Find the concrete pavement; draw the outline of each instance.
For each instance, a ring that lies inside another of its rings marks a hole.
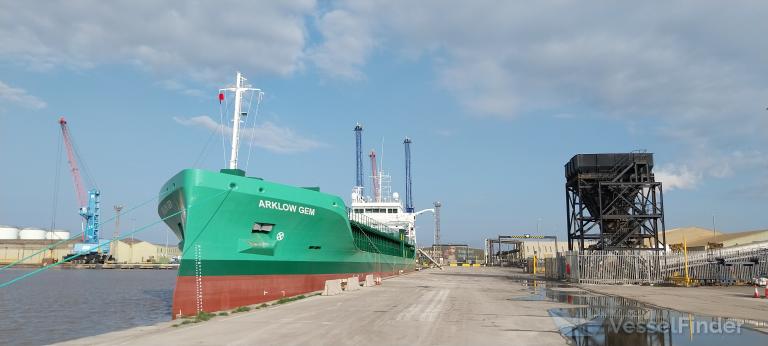
[[[464,345],[488,343],[527,345],[563,345],[567,342],[559,333],[547,312],[550,308],[563,306],[556,303],[537,301],[514,301],[509,298],[530,295],[529,288],[508,278],[514,272],[506,268],[470,268],[454,267],[443,270],[432,269],[388,279],[380,286],[348,292],[335,296],[316,296],[290,303],[249,312],[217,317],[207,322],[172,327],[177,321],[125,330],[62,343],[68,345],[148,345],[171,344],[198,345],[414,345]]]

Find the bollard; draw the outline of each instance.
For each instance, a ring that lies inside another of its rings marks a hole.
[[[372,287],[375,285],[374,276],[370,274],[365,276],[364,287]]]
[[[328,280],[325,282],[325,286],[324,291],[322,295],[326,296],[337,295],[342,293],[341,280],[336,279],[338,280]]]
[[[346,290],[349,291],[360,290],[360,286],[359,279],[358,277],[350,277],[347,281],[347,285]]]

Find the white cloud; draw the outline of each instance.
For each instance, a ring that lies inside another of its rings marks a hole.
[[[668,191],[678,189],[691,189],[695,188],[702,178],[702,174],[693,172],[686,166],[666,165],[668,166],[659,167],[655,169],[655,175],[656,181],[661,181],[664,189]]]
[[[222,74],[228,75],[239,69],[253,74],[260,73],[287,75],[301,68],[306,37],[305,18],[315,10],[314,0],[236,2],[232,1],[190,1],[182,2],[81,0],[83,1],[51,1],[42,6],[34,2],[16,1],[0,1],[0,59],[19,61],[33,68],[42,69],[58,66],[81,68],[104,63],[130,63],[163,74],[190,76],[199,79],[220,79]]]
[[[21,106],[34,109],[41,109],[46,107],[46,103],[37,97],[29,94],[26,90],[19,88],[15,88],[1,81],[0,82],[0,104],[5,103],[22,105]]]
[[[352,79],[360,79],[363,75],[361,69],[375,44],[374,39],[369,31],[368,22],[364,17],[344,9],[335,9],[321,15],[317,21],[317,27],[324,40],[319,46],[313,48],[309,53],[310,58],[316,66],[329,75],[336,77]]]
[[[655,168],[656,179],[664,184],[664,188],[669,190],[680,189],[695,189],[703,179],[710,178],[720,179],[732,177],[741,172],[757,170],[763,172],[768,168],[768,155],[758,151],[745,152],[741,151],[725,152],[717,150],[702,150],[690,156],[681,159],[679,164],[666,164]]]
[[[768,85],[757,76],[768,72],[763,62],[768,55],[768,46],[754,44],[768,28],[758,8],[768,9],[768,4],[756,0],[749,5],[724,11],[721,3],[716,1],[663,2],[638,4],[607,2],[584,3],[567,1],[530,3],[483,1],[462,2],[460,7],[443,1],[398,2],[373,0],[360,5],[361,1],[343,2],[341,6],[369,27],[356,33],[374,35],[377,42],[386,42],[381,50],[398,51],[413,57],[426,56],[436,62],[436,72],[441,85],[455,94],[469,111],[476,114],[507,118],[534,110],[569,111],[573,108],[584,107],[613,116],[675,118],[725,117],[724,113],[741,116],[758,102],[768,98]],[[336,34],[329,32],[324,35],[328,41],[342,38],[347,32]]]
[[[251,142],[255,146],[269,150],[278,153],[294,153],[307,151],[324,145],[323,143],[305,137],[296,133],[291,129],[279,126],[271,122],[265,122],[252,127],[242,128],[241,135],[243,140],[240,144],[244,146]],[[231,127],[223,126],[208,116],[197,116],[189,118],[174,117],[173,119],[178,123],[187,126],[197,126],[205,128],[223,135],[231,136],[232,131]]]
[[[193,97],[198,98],[211,97],[210,93],[207,93],[202,90],[195,88],[190,87],[186,85],[186,84],[174,79],[166,79],[168,80],[163,80],[157,83],[162,87],[169,90],[178,92],[184,95]]]

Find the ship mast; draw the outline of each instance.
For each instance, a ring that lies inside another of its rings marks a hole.
[[[220,100],[223,100],[223,91],[230,91],[234,93],[235,102],[234,103],[231,149],[231,154],[228,169],[238,169],[238,159],[240,132],[240,126],[243,118],[248,114],[242,111],[243,92],[252,91],[256,92],[259,100],[261,99],[262,94],[261,89],[252,88],[252,86],[245,83],[248,80],[242,76],[241,72],[237,72],[236,81],[234,86],[227,88],[220,89]]]

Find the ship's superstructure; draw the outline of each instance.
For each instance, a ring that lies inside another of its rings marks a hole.
[[[405,230],[407,238],[411,244],[416,244],[416,238],[415,221],[417,216],[427,212],[434,213],[434,209],[425,209],[417,212],[413,209],[412,202],[407,198],[405,207],[398,192],[392,192],[391,183],[391,176],[384,171],[382,166],[377,163],[376,151],[372,150],[369,155],[371,162],[371,181],[372,189],[369,196],[365,196],[363,187],[359,178],[362,174],[360,165],[357,166],[356,179],[357,185],[353,187],[350,200],[350,219],[356,215],[364,215],[393,230]],[[405,149],[406,189],[407,195],[410,196],[411,187],[410,149],[411,139],[406,137],[404,141]],[[361,135],[362,128],[359,122],[355,128],[356,142],[358,159],[360,157]]]

